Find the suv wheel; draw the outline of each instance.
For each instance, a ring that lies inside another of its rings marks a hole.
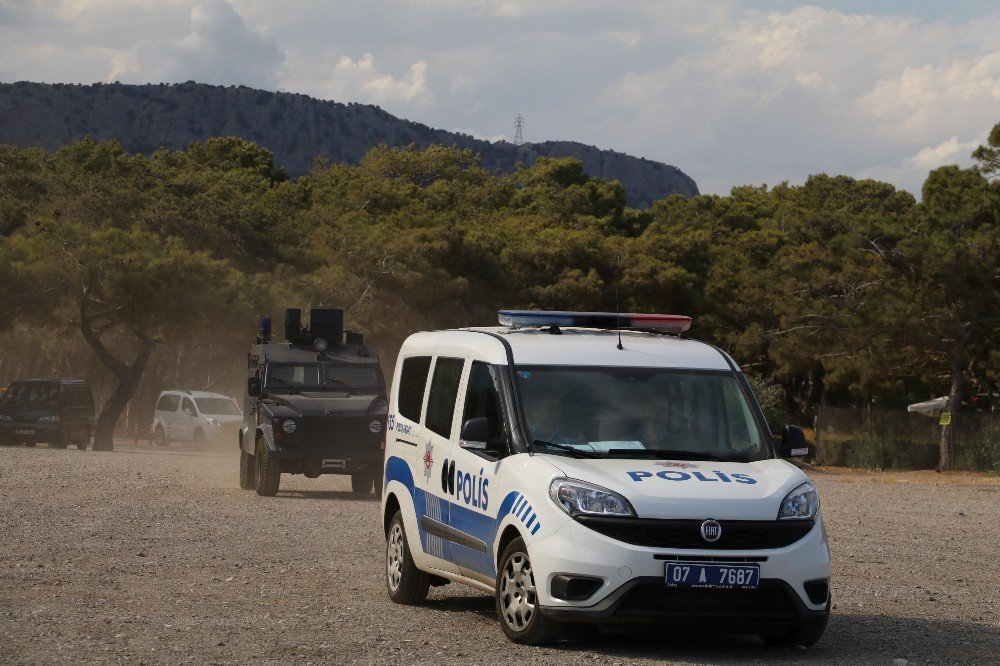
[[[244,490],[254,490],[256,487],[256,458],[243,450],[241,445],[240,456],[240,488]]]
[[[83,432],[78,440],[77,439],[76,445],[79,450],[86,450],[90,444],[90,430],[86,428]]]
[[[410,605],[422,603],[426,598],[430,584],[430,575],[416,568],[407,541],[401,512],[397,510],[390,524],[386,539],[386,584],[390,599],[396,603]]]
[[[258,437],[255,459],[256,465],[256,493],[261,496],[275,496],[279,488],[280,480],[280,463],[271,451],[263,437]]]
[[[519,537],[510,542],[504,550],[500,559],[501,565],[497,574],[496,589],[496,608],[503,631],[510,640],[516,643],[535,645],[549,643],[557,639],[561,631],[561,626],[556,622],[540,615],[535,579],[526,546],[523,540]]]
[[[169,443],[164,429],[161,425],[157,425],[154,431],[154,441],[157,446],[165,446]]]
[[[68,430],[60,431],[52,445],[55,448],[65,449],[69,447],[70,441],[70,434]]]

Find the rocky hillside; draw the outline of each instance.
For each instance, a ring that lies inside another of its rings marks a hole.
[[[272,150],[278,164],[294,177],[308,170],[315,156],[322,154],[335,162],[356,162],[373,146],[384,143],[393,146],[443,144],[469,148],[480,154],[484,166],[502,172],[512,172],[519,161],[530,165],[540,156],[578,158],[591,176],[622,181],[630,205],[641,208],[672,194],[692,196],[699,192],[694,181],[676,167],[574,142],[554,141],[517,146],[506,142],[492,143],[397,118],[375,106],[324,101],[298,94],[270,92],[243,87],[221,87],[194,83],[146,85],[102,84],[85,85],[22,83],[0,84],[0,143],[42,147],[52,150],[72,140],[89,136],[97,140],[118,139],[128,151],[149,153],[158,148],[181,149],[189,143],[215,136],[234,135],[250,139]]]

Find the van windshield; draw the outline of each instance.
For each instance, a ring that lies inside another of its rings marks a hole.
[[[240,411],[234,401],[228,398],[195,398],[199,412],[203,414],[214,415],[239,415]]]
[[[737,380],[730,372],[683,371],[652,368],[537,366],[518,366],[515,375],[529,431],[536,446],[588,456],[635,458],[698,459],[740,461],[759,460],[768,457],[768,449]]]
[[[22,382],[12,384],[3,396],[3,401],[9,405],[37,407],[55,407],[58,403],[59,389],[56,384],[45,382]]]

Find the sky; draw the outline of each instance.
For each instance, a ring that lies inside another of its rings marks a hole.
[[[1000,119],[1000,3],[975,0],[839,0],[809,4],[780,0],[283,0],[0,0],[0,81],[168,83],[189,81],[294,92],[328,100],[376,104],[396,116],[490,140],[513,139],[515,115],[523,115],[525,141],[572,140],[671,164],[691,175],[704,193],[727,194],[734,185],[800,184],[814,172],[884,180],[917,194],[929,170],[947,164],[971,165],[969,155]]]

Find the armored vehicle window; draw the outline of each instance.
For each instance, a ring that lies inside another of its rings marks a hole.
[[[330,384],[336,385],[340,384],[355,387],[365,387],[380,386],[378,367],[374,365],[354,365],[350,366],[326,365],[328,379]]]
[[[290,386],[301,387],[305,386],[316,387],[323,385],[320,378],[320,364],[269,364],[267,371],[267,387],[273,387]]]
[[[478,361],[474,361],[470,372],[462,421],[466,421],[473,418],[486,417],[489,423],[491,441],[504,439],[504,433],[499,393],[495,369],[491,365]]]
[[[424,355],[424,357],[412,357],[404,360],[400,380],[400,385],[398,391],[398,410],[400,415],[415,422],[419,422],[424,391],[429,370],[431,358]]]
[[[439,357],[435,366],[428,399],[427,413],[425,421],[426,426],[434,432],[444,437],[450,437],[459,383],[464,363],[464,359],[447,358]]]
[[[156,408],[158,411],[173,412],[177,411],[179,404],[179,396],[173,395],[165,395],[160,398]]]

